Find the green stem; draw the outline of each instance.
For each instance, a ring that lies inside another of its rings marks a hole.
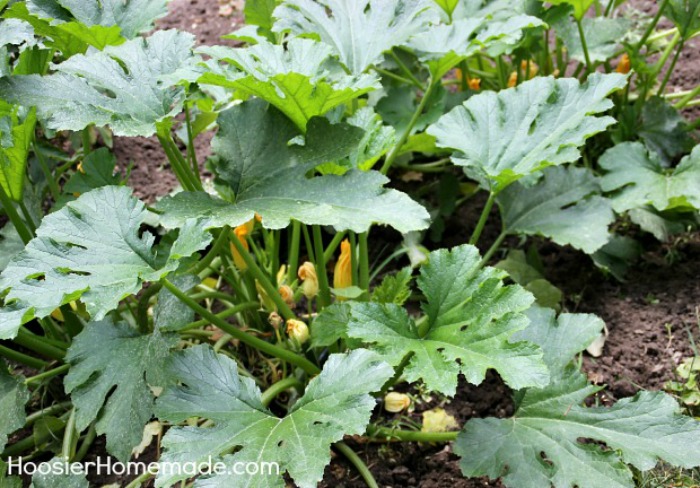
[[[322,236],[321,229],[319,225],[314,225],[312,228],[314,247],[314,255],[316,259],[315,265],[319,286],[319,292],[318,296],[319,308],[323,308],[331,303],[331,297],[325,259]]]
[[[336,250],[342,241],[345,237],[346,233],[345,231],[340,231],[335,234],[331,242],[329,243],[324,252],[324,258],[325,262],[329,262],[333,257]]]
[[[489,261],[493,255],[500,247],[507,234],[504,230],[499,235],[496,240],[484,255],[481,261],[481,267],[485,266]]]
[[[390,388],[396,384],[400,379],[406,367],[414,356],[414,351],[409,351],[403,358],[399,364],[395,369],[395,373],[391,379],[385,383],[380,392],[380,395],[384,396]]]
[[[286,319],[290,319],[295,318],[295,314],[284,301],[281,297],[278,291],[272,284],[264,272],[260,269],[250,253],[243,246],[238,238],[228,239],[233,245],[246,263],[248,270],[251,274],[261,285],[269,297],[276,305],[280,314]]]
[[[16,343],[33,351],[55,360],[62,360],[65,356],[65,351],[44,341],[41,337],[35,335],[23,328],[20,328],[17,335],[14,339]]]
[[[43,155],[40,151],[36,143],[34,141],[33,145],[33,149],[40,167],[44,175],[51,194],[54,200],[57,201],[60,196],[61,191]]]
[[[389,71],[376,67],[372,68],[378,73],[383,76],[387,77],[408,85],[414,85],[413,81],[407,78],[401,76]]]
[[[476,227],[469,241],[469,244],[474,245],[478,242],[485,225],[488,219],[492,208],[495,202],[496,194],[492,192],[490,194]]]
[[[137,320],[139,329],[141,333],[145,334],[150,332],[148,316],[148,311],[151,298],[158,294],[162,287],[158,282],[150,285],[147,289],[145,289],[139,298],[137,306]]]
[[[29,231],[31,232],[32,236],[36,236],[36,224],[35,224],[31,214],[26,206],[22,200],[17,202],[17,203],[21,211],[24,218],[24,221]]]
[[[1,345],[0,346],[0,356],[15,362],[40,370],[48,366],[48,362],[33,357],[14,350]]]
[[[72,409],[65,428],[61,453],[61,455],[68,463],[72,460],[75,454],[75,448],[76,440],[75,436],[76,432],[76,409]]]
[[[663,94],[666,87],[672,75],[676,65],[679,59],[685,43],[685,40],[681,40],[677,48],[674,56],[663,80],[661,84],[657,93],[659,95]]]
[[[309,374],[318,374],[321,370],[315,365],[302,356],[286,349],[274,345],[244,332],[220,318],[201,306],[180,290],[164,277],[161,281],[168,290],[185,304],[202,317],[225,332],[244,343],[272,356],[279,358],[301,368],[303,370]]]
[[[334,446],[338,451],[344,455],[357,470],[360,474],[369,488],[378,488],[378,485],[372,474],[367,466],[357,454],[348,446],[343,442],[337,442]]]
[[[81,444],[74,457],[73,461],[78,462],[82,461],[87,454],[89,450],[97,436],[96,432],[96,428],[93,422],[89,427],[88,431],[83,439]]]
[[[203,271],[208,268],[211,263],[224,251],[229,239],[230,226],[224,226],[221,230],[213,245],[205,257],[200,260],[192,269],[190,273],[198,275]]]
[[[643,35],[635,49],[638,53],[654,30],[658,23],[666,7],[670,0],[663,0],[655,16]]]
[[[201,184],[201,177],[194,144],[194,138],[192,129],[190,109],[188,104],[186,102],[185,107],[185,118],[188,141],[188,145],[187,149],[192,171],[200,184]]]
[[[349,232],[349,239],[351,250],[351,264],[352,284],[357,287],[359,283],[358,260],[358,256],[357,235],[353,232]]]
[[[0,204],[21,238],[25,245],[32,240],[33,236],[17,212],[11,199],[5,192],[2,186],[0,184]]]
[[[288,284],[292,284],[297,277],[299,262],[299,255],[301,235],[301,223],[297,220],[292,221],[292,226],[290,238],[290,242],[287,280]]]
[[[369,230],[358,235],[359,253],[359,288],[368,292],[369,292],[369,253],[368,238]]]
[[[411,71],[392,50],[389,53],[409,81],[419,89],[423,90],[424,88],[423,84],[415,77]]]
[[[454,441],[459,433],[458,431],[442,432],[431,432],[411,431],[381,427],[370,426],[367,431],[370,436],[375,437],[383,437],[387,439],[391,439],[406,442],[449,442]]]
[[[440,80],[433,80],[431,79],[422,99],[407,126],[403,131],[401,136],[390,152],[387,156],[380,171],[383,174],[387,174],[392,165],[398,156],[402,148],[408,139],[412,131],[423,112],[432,93],[436,86],[440,85]]]
[[[586,62],[586,74],[591,73],[593,67],[591,61],[588,49],[587,41],[586,41],[582,23],[582,19],[576,18],[576,22],[579,34],[584,55]]]
[[[67,401],[67,402],[58,403],[45,408],[35,412],[31,414],[26,417],[25,427],[29,427],[37,421],[42,418],[48,416],[52,416],[57,413],[64,411],[72,406],[71,402]]]
[[[92,151],[91,130],[92,125],[89,125],[83,129],[81,133],[82,143],[83,155],[86,156]]]
[[[25,379],[25,384],[28,385],[32,383],[40,382],[46,379],[49,379],[67,372],[70,368],[70,364],[65,364],[53,369]]]
[[[141,488],[145,482],[155,476],[148,471],[146,471],[140,475],[127,485],[126,486],[125,488]]]
[[[261,400],[262,404],[267,407],[279,394],[288,389],[293,388],[300,390],[303,388],[303,383],[293,376],[290,376],[275,383],[262,393]]]
[[[223,320],[229,317],[248,310],[256,310],[260,308],[260,304],[257,302],[245,302],[225,310],[215,315],[219,319]],[[202,319],[186,325],[179,329],[178,332],[182,333],[196,329],[207,325],[212,322],[206,319]]]

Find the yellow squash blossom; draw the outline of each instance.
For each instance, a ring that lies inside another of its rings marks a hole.
[[[254,221],[252,218],[250,221],[235,228],[232,234],[231,238],[237,238],[243,247],[247,252],[249,249],[249,245],[247,241],[247,236],[253,231],[254,225]],[[232,243],[230,247],[235,266],[242,271],[247,269],[247,265],[241,255]]]
[[[318,294],[319,288],[318,279],[314,264],[308,261],[303,263],[301,267],[298,270],[298,276],[302,283],[302,290],[305,296],[309,299],[313,298]]]
[[[299,344],[305,343],[309,338],[309,330],[307,325],[302,321],[295,319],[289,319],[286,323],[286,331],[289,337],[293,340]]]
[[[516,86],[518,81],[518,77],[517,72],[513,71],[510,75],[508,80],[507,85],[508,88],[512,88]]]
[[[618,73],[625,74],[629,73],[631,69],[631,61],[628,54],[626,52],[620,56],[616,70]]]
[[[384,409],[388,412],[393,413],[397,413],[402,411],[409,407],[411,403],[411,400],[409,396],[403,393],[394,392],[390,392],[385,396],[384,401]]]
[[[481,88],[481,79],[479,78],[468,78],[467,82],[470,89],[474,91],[479,91]]]
[[[334,273],[334,288],[339,289],[347,288],[352,286],[352,260],[351,255],[352,249],[349,240],[346,239],[341,242],[341,252],[338,260],[335,266]]]
[[[286,304],[290,306],[294,306],[295,302],[294,301],[294,293],[292,289],[289,285],[283,285],[279,287],[278,291],[281,297]]]

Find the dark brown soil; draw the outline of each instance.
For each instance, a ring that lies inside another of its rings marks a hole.
[[[641,388],[661,389],[665,381],[673,378],[673,371],[682,358],[692,354],[687,334],[700,335],[697,314],[700,300],[700,236],[696,235],[673,250],[679,257],[672,265],[662,257],[670,249],[659,247],[645,256],[639,266],[631,271],[627,283],[619,283],[599,272],[585,255],[545,243],[540,248],[551,281],[567,294],[566,310],[596,313],[606,321],[610,333],[601,358],[584,357],[584,367],[593,381],[608,385],[607,395],[613,399],[629,396]],[[450,446],[406,444],[361,444],[349,441],[369,466],[381,487],[457,488],[500,487],[500,483],[479,479],[464,479],[460,474],[457,458],[451,452]],[[131,183],[138,195],[150,201],[169,192],[177,184],[158,142],[153,139],[119,139],[115,140],[115,151],[121,163],[135,162]],[[241,16],[236,12],[230,17],[220,16],[218,0],[174,0],[170,5],[171,14],[160,22],[160,28],[176,28],[195,33],[202,44],[220,43],[219,36],[231,32]],[[496,375],[490,375],[480,388],[462,382],[454,400],[443,405],[462,425],[472,417],[507,416],[513,412],[509,392]],[[692,88],[700,82],[700,50],[695,39],[686,49],[671,79],[670,86],[677,90]],[[366,487],[357,473],[341,456],[335,456],[324,477],[323,487]],[[456,217],[462,231],[451,233],[448,245],[466,242],[483,204],[481,197],[465,204],[470,208]],[[208,153],[210,134],[197,140],[197,151],[201,162]],[[651,13],[657,4],[649,0],[631,0],[629,4]],[[421,411],[437,405],[438,399],[417,406],[412,418],[419,420]],[[486,244],[495,237],[495,228],[488,228],[483,236]]]

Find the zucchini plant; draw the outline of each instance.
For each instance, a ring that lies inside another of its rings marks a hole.
[[[143,436],[156,426],[160,469],[139,474],[128,486],[237,486],[317,486],[334,450],[346,457],[370,487],[378,486],[370,470],[345,439],[354,435],[369,443],[386,441],[452,443],[464,475],[500,478],[506,487],[627,487],[659,461],[687,468],[700,466],[700,425],[665,393],[644,391],[610,406],[593,405],[601,388],[590,384],[574,359],[600,336],[605,324],[595,315],[561,312],[561,294],[517,252],[492,266],[511,236],[537,236],[587,253],[598,266],[621,280],[637,249],[632,226],[663,240],[697,226],[700,203],[700,149],[694,146],[694,128],[679,111],[697,104],[700,88],[668,93],[672,72],[688,40],[700,31],[700,1],[663,0],[655,17],[631,18],[620,1],[452,0],[248,0],[244,10],[247,24],[229,36],[241,45],[196,47],[192,34],[152,28],[166,12],[166,0],[0,0],[0,327],[0,485],[22,486],[4,462],[18,458],[76,465],[96,450],[95,438],[104,435],[106,452],[125,463],[143,449]],[[462,428],[433,429],[391,422],[377,407],[401,413],[411,400],[393,390],[403,382],[447,400],[455,396],[460,380],[479,385],[492,370],[512,389],[515,408],[512,418],[470,418]],[[154,203],[138,200],[109,148],[112,137],[156,137],[180,186]],[[459,205],[482,205],[479,219],[462,223],[472,235],[458,246],[427,251],[430,236]],[[34,475],[33,486],[89,486],[84,473],[45,471]],[[441,182],[439,196],[427,182],[416,193],[398,191],[397,178],[411,174]],[[194,140],[215,129],[208,160],[198,161]],[[382,263],[375,261],[387,239],[372,229],[390,228],[395,251]],[[482,237],[497,209],[502,224],[486,247]],[[275,471],[235,470],[235,466],[275,464]],[[195,464],[196,473],[172,471],[172,465]],[[662,16],[675,27],[658,30]],[[406,254],[412,266],[398,268]],[[226,469],[205,470],[214,461]]]

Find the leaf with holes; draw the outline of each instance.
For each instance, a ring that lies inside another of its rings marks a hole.
[[[347,335],[370,344],[392,365],[398,365],[408,353],[414,353],[404,371],[404,378],[409,382],[422,380],[429,389],[451,396],[455,394],[459,373],[463,374],[470,383],[481,384],[488,369],[495,369],[510,386],[517,389],[529,386],[547,384],[548,376],[539,347],[526,342],[510,342],[511,335],[527,326],[528,321],[522,312],[528,309],[534,301],[532,295],[517,285],[505,286],[503,280],[507,274],[493,268],[480,268],[481,257],[475,246],[463,245],[450,251],[440,250],[430,254],[428,262],[421,269],[418,284],[427,299],[422,308],[426,315],[416,323],[404,308],[394,304],[360,303],[353,305]]]
[[[332,47],[342,63],[355,75],[363,74],[370,66],[380,63],[383,59],[384,52],[403,44],[416,34],[427,31],[439,18],[439,12],[431,0],[286,0],[274,11],[273,16],[277,19],[272,30],[276,32],[288,32],[297,36],[317,35],[323,43]]]
[[[128,460],[134,447],[141,442],[144,427],[152,417],[155,399],[151,388],[166,386],[162,372],[164,361],[171,349],[178,344],[177,335],[163,335],[159,330],[147,335],[141,335],[124,323],[113,323],[107,320],[89,324],[74,340],[66,355],[66,361],[72,365],[64,382],[66,393],[70,394],[76,413],[76,427],[80,432],[96,420],[95,428],[98,435],[106,435],[108,452],[123,462]]]
[[[108,312],[116,308],[120,300],[139,291],[144,282],[156,281],[178,268],[181,260],[206,247],[212,238],[196,221],[188,222],[180,231],[179,236],[166,255],[158,256],[154,248],[154,236],[148,232],[140,233],[140,228],[148,214],[143,203],[132,196],[131,190],[124,187],[108,186],[86,193],[60,210],[46,216],[37,231],[37,237],[28,244],[25,250],[15,257],[0,275],[0,293],[9,290],[5,298],[5,307],[0,308],[0,338],[13,338],[19,326],[35,317],[44,318],[60,306],[81,298],[93,320],[102,320]]]
[[[536,185],[528,186],[518,183],[512,185],[500,194],[497,201],[500,206],[506,232],[515,234],[542,235],[561,245],[570,245],[589,254],[593,253],[606,244],[610,237],[608,227],[613,223],[615,218],[610,202],[600,195],[600,186],[593,174],[585,168],[565,167],[553,167],[545,170],[542,179]]]
[[[476,95],[445,115],[428,129],[428,133],[436,137],[438,146],[454,149],[453,162],[465,168],[465,172],[496,194],[519,178],[550,166],[576,161],[580,156],[579,147],[591,136],[602,131],[616,121],[610,116],[595,116],[608,110],[614,104],[606,97],[611,93],[624,87],[627,81],[625,76],[617,74],[602,75],[594,74],[582,85],[575,79],[535,78],[512,89]]]
[[[285,487],[282,475],[286,472],[300,488],[314,488],[323,476],[324,468],[330,461],[330,446],[345,436],[363,433],[377,402],[370,394],[379,390],[393,374],[392,368],[372,352],[360,349],[345,355],[335,354],[330,356],[321,373],[310,381],[303,396],[292,406],[285,417],[279,418],[262,405],[260,391],[252,379],[238,374],[236,362],[223,355],[218,355],[209,347],[197,346],[171,356],[167,370],[172,384],[180,385],[167,390],[157,402],[157,415],[161,419],[180,423],[191,417],[210,420],[212,427],[172,427],[163,440],[164,449],[163,462],[206,462],[210,459],[221,460],[231,467],[236,463],[277,463],[280,472],[262,472],[255,475],[220,474],[195,482],[195,486],[224,487],[244,485],[250,487]],[[169,486],[189,476],[165,473],[157,479],[156,486]],[[357,381],[357,373],[362,371],[362,382]]]
[[[118,46],[109,46],[102,52],[90,52],[85,55],[77,55],[55,66],[57,73],[46,76],[28,75],[0,79],[0,97],[14,103],[36,106],[39,114],[50,129],[79,131],[91,124],[99,126],[110,126],[116,135],[129,136],[150,136],[156,132],[156,123],[180,113],[185,96],[185,89],[162,81],[165,76],[171,75],[195,62],[191,50],[195,36],[172,30],[157,32],[146,40],[138,38]]]
[[[500,478],[507,487],[538,488],[545,486],[563,488],[634,487],[632,473],[626,464],[631,464],[643,471],[653,468],[659,459],[684,467],[700,466],[700,422],[681,416],[676,400],[661,392],[641,392],[634,397],[622,400],[611,407],[586,407],[582,402],[601,389],[587,384],[586,377],[570,364],[573,356],[589,345],[602,328],[602,320],[590,315],[564,314],[557,319],[552,310],[538,309],[530,313],[532,325],[516,336],[520,339],[538,343],[542,348],[553,382],[545,388],[531,388],[521,392],[516,412],[511,419],[471,419],[456,440],[455,452],[462,457],[460,465],[465,476],[488,476],[493,479]],[[581,442],[584,438],[595,442]],[[597,444],[604,443],[607,449]]]
[[[389,225],[402,232],[426,228],[429,216],[425,210],[403,193],[382,187],[389,180],[378,172],[351,170],[344,174],[307,177],[307,173],[320,164],[349,156],[358,146],[363,134],[358,128],[344,124],[332,124],[325,118],[312,118],[303,146],[289,143],[300,134],[292,123],[276,110],[259,100],[244,103],[221,113],[218,120],[219,130],[212,146],[217,158],[212,163],[217,182],[227,200],[202,192],[182,192],[160,201],[156,206],[162,213],[161,222],[168,227],[179,227],[191,218],[204,218],[208,227],[239,226],[259,214],[265,227],[275,229],[284,228],[294,219],[309,225],[328,225],[340,230],[366,231],[373,223]]]
[[[247,95],[254,95],[274,105],[295,123],[303,132],[311,117],[323,115],[338,106],[358,98],[379,86],[376,77],[362,74],[355,76],[348,75],[332,58],[332,49],[328,46],[308,39],[292,39],[284,46],[261,42],[251,47],[234,49],[221,46],[204,47],[199,50],[217,60],[230,63],[234,69],[222,68],[204,73],[198,81],[202,84],[215,85],[235,89]]]
[[[620,144],[606,151],[600,159],[599,164],[606,172],[600,180],[603,191],[612,193],[611,200],[614,208],[618,213],[650,204],[660,211],[675,209],[700,209],[700,146],[696,147],[691,154],[682,159],[676,168],[667,170],[663,167],[658,154],[648,152],[644,145],[638,142]]]

